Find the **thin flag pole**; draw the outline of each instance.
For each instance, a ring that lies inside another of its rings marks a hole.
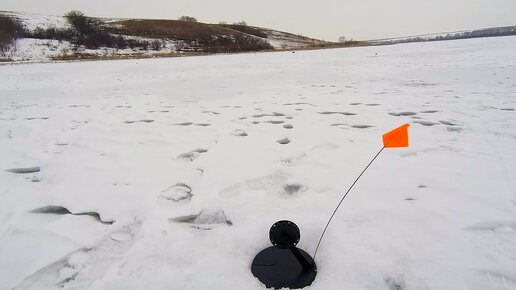
[[[314,261],[316,256],[316,255],[321,242],[326,231],[329,225],[337,211],[340,206],[348,194],[357,182],[365,172],[380,154],[385,148],[386,144],[385,144],[369,163],[356,179],[344,195],[337,206],[333,212],[326,225],[318,242],[316,249],[314,253]]]

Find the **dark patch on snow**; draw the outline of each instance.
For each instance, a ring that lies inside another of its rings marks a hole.
[[[272,114],[261,114],[253,115],[252,117],[256,118],[267,117],[278,117],[285,116],[284,114],[276,112],[272,112]]]
[[[417,123],[422,125],[425,126],[432,126],[440,124],[436,122],[426,121],[422,121],[422,120],[420,121],[415,121],[412,123]]]
[[[446,127],[447,131],[451,132],[460,133],[462,132],[462,128],[460,127],[448,127],[450,126]]]
[[[221,114],[219,112],[211,111],[202,111],[202,113],[208,113],[216,115]]]
[[[436,113],[440,111],[437,110],[424,110],[426,111],[421,111],[421,113]]]
[[[339,114],[347,116],[357,115],[355,113],[345,112],[329,111],[324,111],[322,112],[318,112],[319,114],[328,115],[335,114]]]
[[[284,106],[299,105],[307,105],[315,107],[315,105],[310,103],[303,102],[300,102],[296,103],[287,103],[283,104]]]
[[[40,171],[40,167],[29,167],[25,168],[13,168],[5,170],[8,172],[19,174],[23,174],[39,172]]]
[[[175,124],[173,125],[184,126],[188,126],[194,124],[191,122],[184,122]]]
[[[137,122],[150,123],[155,121],[151,119],[143,119],[141,120],[135,120],[125,121],[124,123],[128,124],[139,123]]]
[[[364,129],[369,128],[374,126],[366,125],[352,125],[351,127],[353,128]]]
[[[289,129],[293,129],[293,126],[290,124],[286,124],[282,126],[284,127],[282,128]]]
[[[397,116],[412,116],[417,114],[414,112],[392,112],[387,114],[390,114],[388,115]]]
[[[300,184],[285,184],[283,188],[285,193],[290,194],[288,195],[293,195],[301,191],[306,191],[307,187]]]
[[[24,119],[29,120],[47,120],[50,118],[48,117],[27,117]]]
[[[264,123],[279,124],[285,123],[285,121],[281,120],[270,120],[268,121],[264,121]]]

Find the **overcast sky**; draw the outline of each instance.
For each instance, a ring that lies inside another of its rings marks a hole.
[[[221,21],[232,22],[244,20],[250,25],[266,27],[331,41],[336,41],[339,36],[363,40],[370,39],[490,27],[516,25],[516,0],[338,0],[321,0],[313,1],[297,0],[252,0],[146,0],[142,1],[130,0],[0,0],[0,10],[34,12],[46,14],[61,15],[71,10],[79,10],[90,16],[175,19],[182,15],[192,16],[203,22],[217,23]]]

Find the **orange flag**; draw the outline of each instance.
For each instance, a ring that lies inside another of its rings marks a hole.
[[[385,148],[407,147],[409,146],[408,130],[409,124],[405,124],[383,135],[383,143]]]

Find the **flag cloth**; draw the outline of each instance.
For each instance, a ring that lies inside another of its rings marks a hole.
[[[407,124],[405,124],[383,135],[383,143],[385,148],[409,147],[408,127],[411,125]]]

